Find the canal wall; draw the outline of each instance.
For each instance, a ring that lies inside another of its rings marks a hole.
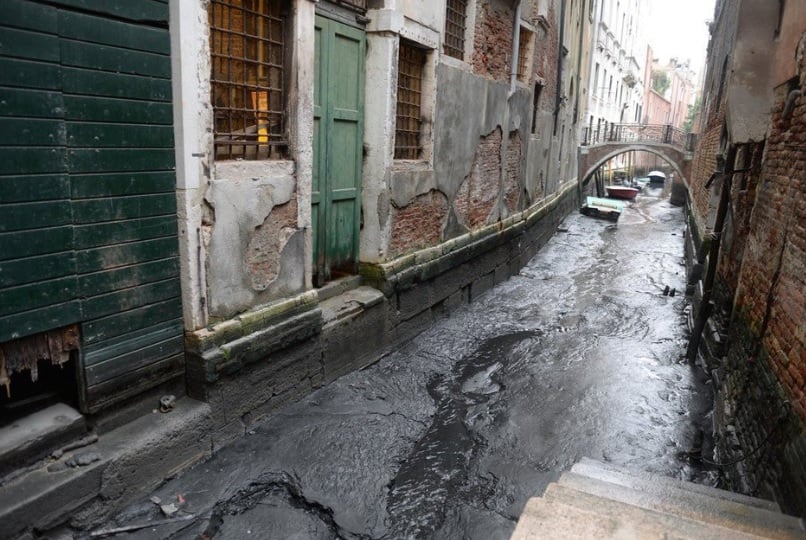
[[[761,2],[750,2],[726,14],[712,34],[706,85],[725,86],[705,106],[688,199],[689,231],[686,247],[689,270],[687,292],[692,301],[691,322],[695,320],[705,296],[711,311],[703,330],[698,355],[713,376],[715,394],[714,423],[716,450],[713,460],[719,465],[724,481],[734,490],[776,500],[787,513],[806,517],[806,327],[803,322],[806,317],[806,241],[802,143],[806,129],[806,103],[801,93],[806,83],[806,33],[790,21],[802,20],[802,6],[782,6],[780,34],[764,57],[766,76],[752,68],[759,61],[748,46],[761,37],[755,10],[767,10]],[[748,123],[745,104],[752,97],[754,110],[766,101],[764,121]],[[712,284],[703,282],[710,264],[715,268]],[[717,255],[710,254],[713,243],[719,240]],[[720,212],[725,219],[721,231],[717,217]]]
[[[579,206],[578,185],[574,180],[561,186],[556,195],[542,203],[495,224],[459,237],[435,247],[418,251],[389,263],[362,265],[361,276],[349,278],[287,300],[249,311],[235,318],[188,335],[187,364],[188,396],[209,404],[211,409],[210,444],[213,451],[248,431],[252,425],[272,412],[349,372],[367,366],[395,347],[412,338],[458,306],[471,302],[500,282],[517,273],[550,238],[561,221]]]

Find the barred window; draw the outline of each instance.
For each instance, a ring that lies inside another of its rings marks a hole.
[[[530,75],[530,67],[529,62],[532,56],[531,52],[532,42],[532,37],[533,33],[529,30],[522,26],[519,28],[519,46],[517,72],[517,79],[522,82],[527,82]]]
[[[286,112],[287,18],[286,3],[280,0],[211,0],[208,12],[210,31],[212,101],[214,113],[214,141],[215,159],[275,159],[287,157],[288,143],[287,116]]]
[[[421,130],[422,125],[421,114],[421,108],[424,70],[426,61],[426,50],[406,41],[401,39],[399,50],[396,119],[394,159],[419,159],[422,153]]]
[[[445,31],[443,47],[444,53],[452,57],[462,60],[464,56],[466,21],[467,0],[447,0]]]

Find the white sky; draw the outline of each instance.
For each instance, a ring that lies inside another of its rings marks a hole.
[[[706,21],[713,20],[715,0],[649,0],[649,22],[646,36],[655,56],[665,63],[671,56],[683,61],[691,59],[691,66],[699,75],[704,65],[709,36]]]

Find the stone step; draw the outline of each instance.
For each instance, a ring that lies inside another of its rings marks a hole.
[[[650,484],[641,490],[569,472],[561,474],[559,483],[574,489],[639,507],[706,523],[768,538],[804,538],[804,532],[799,519],[775,512],[676,488],[658,484]]]
[[[636,523],[621,518],[608,516],[567,505],[557,501],[540,498],[531,498],[527,503],[510,540],[525,540],[599,538],[638,539],[665,538],[664,531],[658,530],[640,522]]]
[[[85,434],[87,429],[84,417],[77,411],[64,403],[58,403],[19,419],[0,429],[0,478],[14,470],[31,464],[44,457],[64,444]]]
[[[612,520],[639,524],[644,528],[653,532],[653,536],[698,539],[702,538],[732,540],[755,539],[762,537],[718,526],[639,507],[573,489],[560,484],[552,483],[547,488],[543,496],[546,499],[589,512],[593,512]]]
[[[745,495],[664,476],[630,469],[588,458],[583,458],[572,467],[571,472],[582,475],[640,490],[648,487],[653,484],[690,491],[713,497],[775,512],[780,512],[780,507],[776,502],[752,497]]]

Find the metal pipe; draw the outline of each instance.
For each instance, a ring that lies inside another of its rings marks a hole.
[[[522,0],[517,0],[515,7],[513,27],[513,39],[512,56],[511,73],[509,97],[514,96],[518,72],[518,63],[520,52],[520,29],[521,7]]]
[[[798,88],[790,92],[787,97],[786,103],[784,109],[782,113],[782,119],[786,120],[790,117],[794,109],[796,99],[801,96],[802,92]]]
[[[563,97],[562,94],[562,71],[564,52],[563,54],[564,45],[566,6],[567,0],[561,0],[561,8],[559,30],[559,43],[557,59],[557,67],[555,109],[554,117],[553,134],[555,137],[557,134],[557,130],[560,110]]]

